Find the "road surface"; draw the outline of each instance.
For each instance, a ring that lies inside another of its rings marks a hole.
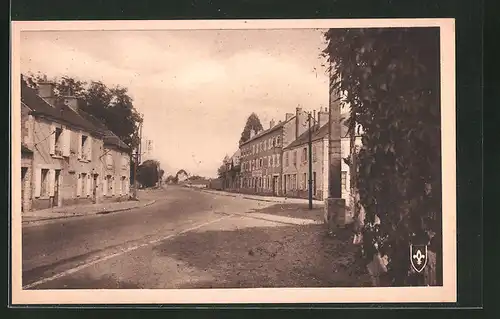
[[[311,286],[353,286],[353,281],[349,274],[331,270],[334,262],[331,253],[338,243],[323,242],[320,225],[298,226],[252,217],[252,212],[270,211],[284,208],[272,203],[212,194],[180,187],[169,187],[157,195],[158,201],[150,206],[112,214],[63,219],[37,226],[23,227],[23,270],[23,289],[62,289],[217,288]]]

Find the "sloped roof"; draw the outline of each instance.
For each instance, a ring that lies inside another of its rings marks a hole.
[[[90,114],[80,110],[77,112],[72,109],[68,106],[62,103],[57,103],[53,106],[39,96],[36,90],[23,85],[21,86],[21,101],[36,114],[46,116],[54,119],[86,130],[92,133],[96,133],[102,136],[105,144],[114,145],[126,150],[129,150],[129,146],[122,141],[112,132],[99,120]]]
[[[311,127],[312,135],[311,139],[313,142],[324,138],[324,137],[328,136],[329,130],[329,121],[322,126],[318,130],[318,124]],[[286,147],[283,149],[289,149],[294,148],[301,145],[307,144],[309,141],[309,129],[301,135],[299,137]],[[341,138],[345,138],[348,134],[348,129],[342,122],[341,127]]]
[[[105,145],[113,145],[125,150],[130,150],[129,146],[122,141],[118,136],[111,131],[98,119],[92,115],[84,111],[79,110],[78,114],[94,125],[103,136],[103,140]]]
[[[24,85],[21,86],[21,101],[32,110],[35,115],[39,115],[46,116],[51,118],[80,128],[91,132],[98,133],[98,129],[91,123],[83,118],[68,106],[61,103],[57,103],[54,106],[50,104],[45,100],[39,96],[35,90]]]
[[[240,144],[240,146],[242,146],[263,136],[272,132],[274,132],[279,129],[283,127],[284,125],[285,124],[295,118],[295,116],[294,116],[289,119],[285,121],[280,122],[276,125],[266,130],[261,131],[257,134],[248,140]]]

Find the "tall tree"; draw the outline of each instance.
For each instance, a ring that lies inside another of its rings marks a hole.
[[[350,103],[352,118],[362,126],[362,146],[357,159],[359,170],[355,172],[360,196],[360,203],[366,211],[366,224],[363,238],[364,250],[369,261],[377,253],[389,255],[388,273],[393,285],[415,284],[414,277],[409,276],[410,264],[408,248],[411,243],[428,244],[437,257],[437,285],[442,284],[442,258],[441,161],[439,28],[394,28],[382,29],[372,28],[368,29],[329,29],[325,35],[328,43],[325,52],[332,68],[332,88],[346,92],[343,102]],[[381,226],[373,227],[377,215]]]
[[[240,140],[239,142],[240,144],[245,142],[250,139],[250,132],[252,129],[256,132],[262,131],[263,127],[257,114],[253,113],[251,113],[247,120],[244,128],[241,134]]]

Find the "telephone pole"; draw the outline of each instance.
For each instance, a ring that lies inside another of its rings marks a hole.
[[[140,158],[142,150],[142,122],[140,123],[139,132],[139,144],[136,150],[134,157],[134,186],[133,199],[137,199],[138,182],[137,179],[137,171],[138,165],[140,161]]]

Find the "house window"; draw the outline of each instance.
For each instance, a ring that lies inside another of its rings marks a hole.
[[[268,147],[267,143],[267,139],[265,142],[264,140],[264,150],[267,150],[267,145]]]
[[[307,148],[303,148],[302,153],[302,162],[306,162],[307,160]]]
[[[41,177],[40,181],[41,185],[40,192],[41,197],[44,197],[49,196],[49,192],[48,181],[49,170],[47,169],[41,169]]]
[[[263,161],[262,157],[259,161],[259,167],[262,167],[263,165]]]
[[[274,156],[273,154],[270,160],[270,166],[273,167],[274,163]]]
[[[303,187],[304,185],[303,189],[306,190],[308,189],[307,184],[308,186],[307,177],[307,173],[304,173],[303,176]]]
[[[128,158],[127,156],[123,156],[122,159],[122,169],[127,169],[128,165]]]
[[[62,128],[59,127],[55,128],[55,133],[54,150],[54,154],[58,156],[62,156],[63,154],[62,134],[63,132]]]
[[[111,153],[109,152],[107,153],[106,154],[106,164],[107,168],[112,168],[113,166],[113,157]]]
[[[127,186],[126,182],[127,184],[126,178],[127,177],[123,176],[121,178],[121,190],[122,194],[126,195]]]
[[[276,139],[276,146],[279,147],[280,145],[280,139],[279,135]]]
[[[342,171],[341,174],[341,183],[342,189],[346,190],[347,188],[347,173],[346,171]]]
[[[297,165],[297,151],[294,151],[293,156],[293,165]]]
[[[278,153],[276,156],[276,167],[279,167],[280,163],[280,157]]]
[[[86,191],[87,182],[88,183],[90,182],[88,181],[87,180],[87,174],[82,172],[81,177],[82,182],[80,184],[81,189],[80,190],[80,194],[82,194],[82,196],[88,195]]]
[[[317,158],[316,146],[313,146],[312,149],[312,154],[313,162],[316,162]]]
[[[285,167],[288,167],[289,165],[289,152],[286,152],[285,155]]]

